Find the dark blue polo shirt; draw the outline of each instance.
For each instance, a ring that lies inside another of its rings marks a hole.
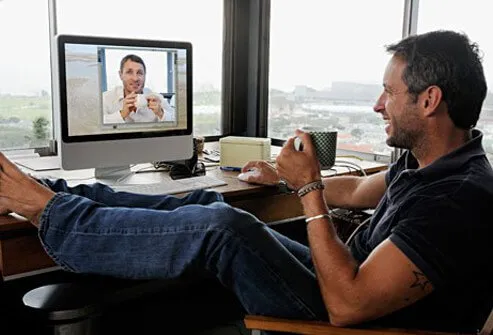
[[[374,248],[388,238],[422,271],[431,282],[435,289],[431,294],[416,303],[379,320],[379,324],[389,324],[395,326],[447,330],[473,330],[482,325],[493,306],[493,245],[490,241],[493,236],[493,172],[481,144],[482,133],[474,129],[472,141],[419,170],[417,161],[410,152],[404,153],[389,169],[386,176],[387,191],[376,209],[369,227],[357,235],[350,246],[354,257],[362,263]]]

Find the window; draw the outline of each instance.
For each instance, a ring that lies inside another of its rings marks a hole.
[[[488,86],[488,92],[477,127],[484,132],[483,145],[488,155],[490,162],[493,162],[493,95],[490,88],[493,87],[493,41],[489,32],[484,23],[489,22],[490,16],[490,3],[482,0],[471,0],[466,2],[455,0],[436,0],[434,1],[421,1],[419,6],[417,27],[419,33],[423,33],[434,30],[441,29],[445,29],[464,32],[468,35],[471,41],[477,43],[483,55],[483,65]],[[464,15],[464,13],[474,9],[474,15]],[[447,15],[443,15],[443,8],[447,8]]]
[[[2,46],[2,61],[0,65],[0,71],[2,78],[0,85],[0,150],[25,148],[46,147],[52,138],[52,121],[50,59],[48,13],[48,1],[32,0],[2,0],[0,4],[0,42]]]
[[[400,40],[402,35],[404,1],[387,0],[371,1],[361,0],[343,1],[309,0],[298,1],[290,0],[272,0],[271,18],[268,133],[269,137],[285,139],[293,134],[295,128],[305,126],[325,126],[338,130],[338,148],[363,152],[390,155],[393,149],[387,146],[385,142],[384,122],[371,108],[382,90],[383,71],[390,56],[385,51],[385,45]]]
[[[56,4],[57,10],[57,33],[156,39],[182,40],[192,42],[194,49],[194,134],[204,136],[221,134],[221,84],[223,4],[222,0],[208,1],[183,0],[179,1],[160,1],[144,0],[137,3],[125,0],[114,2],[89,0],[82,2],[76,2],[69,0],[57,0]],[[51,94],[49,19],[48,0],[0,0],[0,29],[4,32],[0,36],[0,42],[3,46],[2,61],[0,65],[2,80],[0,87],[0,150],[11,149],[47,147],[53,136]]]
[[[203,1],[190,0],[168,1],[142,0],[138,2],[126,0],[114,1],[88,0],[81,2],[75,2],[71,0],[57,0],[58,34],[77,34],[119,37],[187,41],[192,43],[193,47],[194,104],[194,135],[206,136],[211,135],[219,135],[221,131],[221,83],[223,7],[223,0]]]

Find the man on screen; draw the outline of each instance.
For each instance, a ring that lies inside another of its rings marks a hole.
[[[150,122],[175,121],[175,111],[161,94],[153,92],[149,89],[145,87],[146,71],[146,67],[144,62],[141,57],[131,54],[121,58],[119,74],[123,86],[118,86],[113,89],[103,93],[103,123],[119,123]]]

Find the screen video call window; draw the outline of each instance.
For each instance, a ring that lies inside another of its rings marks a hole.
[[[113,48],[109,47],[101,47],[97,49],[98,57],[98,62],[103,65],[101,69],[102,118],[103,124],[115,124],[161,122],[170,122],[174,125],[176,118],[176,113],[174,99],[175,94],[174,89],[176,85],[175,67],[177,56],[176,51],[169,51],[155,50],[149,51]]]
[[[109,43],[93,43],[91,39],[82,42],[72,41],[68,38],[61,46],[63,50],[58,51],[65,58],[60,73],[63,80],[61,84],[62,99],[61,108],[62,123],[66,122],[67,137],[115,134],[128,134],[162,131],[170,135],[180,130],[186,130],[190,127],[187,91],[191,86],[187,81],[187,48],[162,45],[156,46],[149,42],[136,43],[126,40],[121,45],[114,40]]]

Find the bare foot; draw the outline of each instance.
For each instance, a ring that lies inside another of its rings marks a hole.
[[[55,193],[46,187],[40,184],[23,172],[14,164],[10,161],[0,152],[0,214],[5,214],[9,212],[14,212],[25,217],[38,227],[39,217],[49,201],[55,194]]]

